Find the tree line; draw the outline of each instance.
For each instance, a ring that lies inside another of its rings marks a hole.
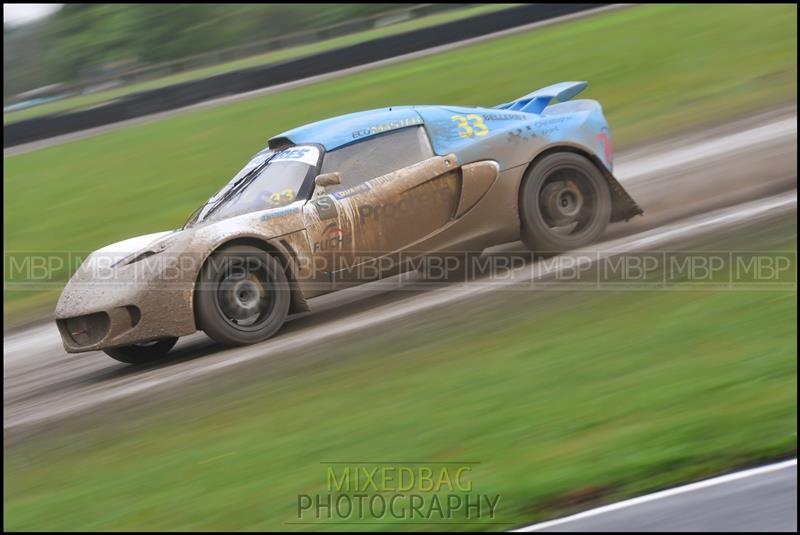
[[[38,21],[15,27],[4,25],[4,98],[35,88],[62,82],[70,83],[91,77],[117,67],[143,66],[177,59],[214,50],[282,36],[307,29],[318,28],[409,6],[414,4],[94,4],[64,4],[58,11]]]

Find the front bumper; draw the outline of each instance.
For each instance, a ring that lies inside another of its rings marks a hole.
[[[109,265],[104,268],[99,258],[90,258],[76,273],[64,289],[57,305],[55,318],[66,351],[75,353],[128,345],[166,337],[181,337],[196,331],[192,306],[194,283],[193,269],[182,271],[174,266],[160,265],[164,258],[157,255],[126,266],[116,267]]]

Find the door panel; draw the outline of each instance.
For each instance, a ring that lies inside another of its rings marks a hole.
[[[460,199],[460,177],[455,156],[435,157],[366,182],[353,188],[320,197],[306,205],[307,226],[313,251],[334,275],[335,282],[363,282],[381,277],[397,270],[397,259],[394,254],[413,245],[425,237],[435,232],[452,220]]]

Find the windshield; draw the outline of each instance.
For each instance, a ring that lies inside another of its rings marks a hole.
[[[318,148],[313,146],[296,146],[280,151],[264,150],[258,153],[218,192],[205,204],[195,211],[186,226],[205,221],[215,221],[247,213],[285,206],[295,201],[302,194],[301,189],[309,175],[315,174],[320,152]]]

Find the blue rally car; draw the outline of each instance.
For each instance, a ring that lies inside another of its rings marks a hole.
[[[212,339],[227,345],[255,343],[272,336],[291,313],[308,311],[307,299],[346,286],[393,275],[434,260],[446,259],[447,272],[493,245],[521,239],[535,253],[552,253],[584,246],[598,239],[610,221],[626,220],[642,212],[613,176],[611,135],[600,104],[592,100],[570,100],[586,87],[586,82],[562,82],[493,108],[429,105],[392,107],[349,114],[293,129],[272,138],[218,193],[197,209],[182,228],[129,239],[100,249],[89,256],[69,281],[57,305],[56,320],[67,352],[102,350],[120,361],[139,364],[163,357],[180,338],[202,328]]]

